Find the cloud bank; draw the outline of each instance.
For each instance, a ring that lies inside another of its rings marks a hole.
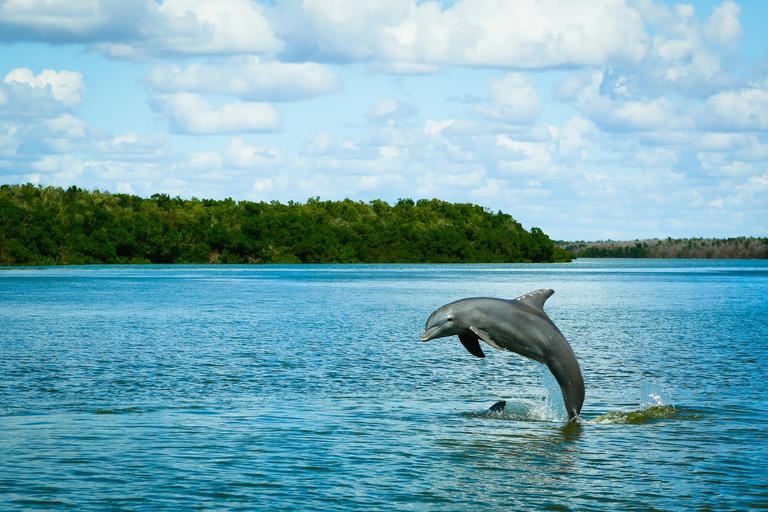
[[[642,0],[460,0],[445,4],[433,1],[277,0],[269,3],[247,0],[83,1],[8,0],[0,4],[1,51],[12,52],[15,45],[30,45],[45,53],[73,47],[103,61],[103,67],[83,67],[74,58],[49,67],[15,66],[0,70],[0,181],[80,186],[144,194],[162,192],[187,196],[300,201],[310,197],[396,200],[401,197],[434,197],[500,208],[562,240],[666,236],[768,236],[768,139],[768,66],[747,59],[743,18],[749,5],[727,0],[713,7]],[[144,98],[144,131],[104,129],[119,124],[85,112],[109,70],[131,65],[143,70],[134,86]]]

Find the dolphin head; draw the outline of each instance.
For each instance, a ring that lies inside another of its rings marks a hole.
[[[457,317],[458,312],[455,307],[455,302],[444,306],[432,313],[426,322],[425,331],[421,338],[425,342],[434,339],[446,337],[459,334],[466,330],[466,326],[462,325],[460,321]]]

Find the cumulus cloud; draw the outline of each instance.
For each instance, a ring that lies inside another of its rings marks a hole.
[[[235,137],[230,142],[224,151],[225,162],[233,167],[244,168],[263,168],[274,167],[282,163],[282,154],[275,148],[250,145],[246,144],[240,137]]]
[[[664,96],[650,97],[632,94],[624,89],[624,82],[621,77],[616,77],[609,71],[577,71],[568,76],[558,87],[558,97],[571,103],[596,124],[612,131],[630,132],[681,129],[690,127],[691,120],[685,103],[676,103]]]
[[[64,0],[9,0],[0,4],[0,39],[48,42],[89,43],[110,57],[140,60],[165,55],[197,55],[251,53],[272,53],[282,50],[283,44],[274,34],[261,5],[250,0],[165,0],[160,3],[149,0],[90,0],[75,2]]]
[[[324,131],[313,134],[309,139],[306,148],[304,152],[305,154],[319,156],[329,154],[337,148],[338,137],[331,133]]]
[[[535,88],[534,79],[521,73],[511,73],[499,80],[490,79],[490,92],[495,104],[491,107],[479,107],[478,111],[484,116],[514,124],[529,124],[534,122],[542,112],[542,102]]]
[[[365,114],[370,121],[377,122],[389,120],[399,120],[416,116],[418,112],[414,106],[407,102],[395,99],[383,99],[378,101],[374,107]]]
[[[540,225],[553,237],[565,239],[656,235],[713,235],[716,227],[733,234],[728,222],[741,210],[764,212],[768,153],[768,84],[761,70],[736,70],[743,34],[740,6],[727,0],[705,13],[688,4],[640,0],[464,0],[437,2],[410,0],[279,0],[271,3],[248,0],[82,0],[0,0],[0,41],[36,41],[50,44],[77,43],[115,59],[150,60],[143,79],[150,108],[170,133],[152,136],[136,132],[144,119],[116,134],[99,129],[83,83],[98,85],[93,66],[71,71],[9,69],[0,85],[0,169],[4,181],[86,186],[148,195],[159,191],[171,194],[289,200],[315,197],[395,200],[399,197],[435,197],[455,201],[474,201],[513,213],[525,226]],[[283,118],[272,103],[303,101],[300,106],[278,105],[290,123],[290,133],[277,135]],[[450,80],[449,91],[425,89]],[[376,73],[399,75],[382,79]]]
[[[44,70],[37,75],[27,68],[18,68],[9,71],[0,85],[0,116],[21,119],[51,118],[59,115],[68,108],[81,102],[81,95],[84,90],[82,76],[79,72]]]
[[[79,72],[46,70],[36,75],[28,68],[17,68],[8,72],[0,86],[0,131],[6,133],[0,135],[0,152],[3,158],[9,158],[17,161],[33,159],[35,154],[47,154],[70,151],[83,145],[91,144],[92,139],[100,137],[100,133],[72,114],[71,108],[80,103],[83,90],[82,76]]]
[[[157,162],[161,160],[165,157],[167,149],[166,144],[156,139],[145,134],[140,134],[131,132],[123,134],[105,137],[91,144],[88,148],[84,148],[99,158],[112,160],[127,161]]]
[[[65,111],[62,103],[54,98],[49,90],[32,87],[28,84],[16,82],[0,83],[0,118],[22,119],[31,119],[55,117]]]
[[[709,123],[714,128],[730,130],[768,130],[768,81],[761,84],[755,84],[744,88],[719,92],[706,100],[702,114],[705,123]]]
[[[136,0],[129,2],[118,0],[83,0],[75,2],[67,0],[8,0],[0,4],[0,40],[17,41],[38,41],[50,43],[85,43],[108,39],[122,39],[139,33],[142,25],[156,8],[150,0]]]
[[[44,121],[44,123],[51,135],[68,139],[83,139],[91,135],[91,127],[85,122],[77,118],[70,114],[64,114],[56,118]]]
[[[159,95],[153,99],[153,108],[169,121],[172,132],[182,134],[206,134],[252,132],[273,132],[281,129],[281,119],[279,114],[270,104],[255,102],[238,102],[225,104],[220,108],[215,108],[202,96],[192,93],[180,93],[169,95]]]
[[[559,130],[557,141],[557,151],[560,157],[567,160],[576,159],[586,159],[588,156],[588,149],[590,145],[590,139],[594,138],[597,133],[597,128],[592,121],[579,117],[575,117],[566,122],[564,126]]]
[[[99,50],[112,57],[141,60],[160,55],[202,55],[217,54],[274,53],[282,49],[283,44],[274,34],[263,12],[264,8],[259,4],[250,0],[218,0],[214,2],[206,0],[166,0],[148,7],[147,25],[125,42],[104,41],[95,45]]]
[[[719,6],[714,7],[710,16],[706,21],[704,25],[704,37],[714,44],[725,47],[735,47],[738,43],[743,33],[743,29],[739,20],[739,16],[741,12],[741,8],[733,1],[726,1]]]
[[[211,92],[236,96],[243,100],[270,101],[293,101],[338,92],[341,86],[337,77],[327,66],[314,63],[286,63],[275,61],[264,61],[254,56],[247,56],[214,65],[190,64],[184,68],[168,65],[153,67],[144,79],[147,85],[154,90],[176,92]]]
[[[382,0],[367,2],[351,0],[310,0],[303,2],[286,2],[272,14],[279,34],[286,40],[290,52],[316,59],[380,61],[388,63],[395,72],[394,63],[407,70],[444,64],[517,68],[539,68],[564,65],[601,65],[613,59],[635,63],[647,50],[648,37],[638,11],[624,3],[611,0],[562,2],[553,0],[537,1],[499,2],[495,0],[459,0],[446,8],[435,2],[418,3],[414,0]]]
[[[15,82],[27,84],[31,87],[38,89],[45,89],[50,87],[52,97],[66,106],[70,106],[81,102],[81,94],[84,88],[81,73],[66,70],[58,72],[48,69],[43,70],[40,74],[36,75],[28,68],[18,68],[9,72],[5,77],[4,82],[9,83]]]

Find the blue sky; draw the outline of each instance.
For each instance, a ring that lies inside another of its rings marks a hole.
[[[162,0],[0,0],[0,183],[33,183],[149,195],[159,192],[188,197],[246,200],[371,199],[432,198],[473,203],[509,213],[527,228],[538,226],[555,239],[580,240],[692,237],[768,236],[768,37],[764,31],[768,3],[759,0],[679,3],[648,0],[458,0],[454,2],[417,2],[413,0]]]

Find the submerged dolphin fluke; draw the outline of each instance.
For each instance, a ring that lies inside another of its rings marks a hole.
[[[432,314],[427,321],[422,341],[457,335],[464,346],[473,356],[486,357],[479,344],[480,339],[495,348],[514,352],[546,365],[559,384],[570,420],[577,423],[584,399],[584,383],[578,362],[572,349],[560,331],[543,310],[544,302],[555,292],[550,289],[540,289],[512,300],[492,298],[467,298],[443,306]]]
[[[487,413],[500,413],[504,411],[507,402],[505,400],[501,400],[492,405],[487,411]]]

